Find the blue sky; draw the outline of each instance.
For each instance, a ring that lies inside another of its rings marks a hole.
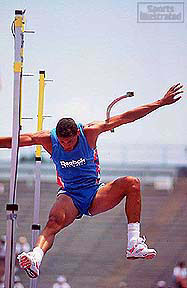
[[[105,119],[106,107],[112,100],[128,91],[135,91],[135,98],[122,101],[115,106],[112,112],[113,115],[156,100],[162,97],[169,87],[178,82],[183,83],[186,91],[187,54],[187,47],[186,18],[183,23],[137,23],[137,1],[99,0],[89,1],[85,0],[25,1],[0,1],[1,16],[0,25],[1,44],[0,49],[0,68],[1,84],[0,97],[1,101],[0,126],[0,136],[11,136],[12,117],[14,43],[10,28],[16,9],[26,9],[27,29],[35,30],[35,34],[25,34],[24,65],[24,71],[34,73],[34,78],[24,78],[23,87],[23,117],[33,117],[33,120],[23,120],[23,133],[35,131],[37,119],[38,71],[44,69],[48,78],[53,79],[52,83],[47,84],[45,90],[45,114],[53,117],[44,120],[44,129],[52,129],[60,117],[70,116],[83,123]],[[117,129],[113,135],[109,132],[101,136],[99,142],[113,145],[146,144],[186,144],[187,136],[185,124],[187,112],[186,97],[186,92],[181,101],[171,106],[161,108],[144,118],[132,124],[126,125]],[[186,12],[186,2],[184,6]]]

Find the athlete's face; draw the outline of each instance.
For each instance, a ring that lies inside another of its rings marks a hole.
[[[58,136],[58,139],[62,147],[63,147],[66,152],[68,152],[72,151],[75,147],[78,141],[78,137],[80,133],[79,130],[78,130],[77,134],[73,136],[68,137],[64,137]]]

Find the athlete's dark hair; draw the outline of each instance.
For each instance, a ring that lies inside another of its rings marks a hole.
[[[75,122],[72,118],[62,118],[62,120],[61,118],[57,124],[56,129],[56,133],[58,137],[68,137],[75,136],[77,134],[77,130],[78,130],[77,126]]]

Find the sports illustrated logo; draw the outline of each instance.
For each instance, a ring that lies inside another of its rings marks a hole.
[[[140,23],[184,23],[184,2],[138,2],[137,5],[137,22]]]
[[[64,170],[64,168],[77,167],[81,166],[86,164],[86,159],[82,158],[81,158],[77,160],[65,161],[64,160],[60,161],[61,166]]]

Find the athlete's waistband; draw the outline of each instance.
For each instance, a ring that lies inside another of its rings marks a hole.
[[[64,183],[64,190],[68,191],[72,191],[76,190],[85,189],[91,188],[91,187],[100,185],[99,179],[97,180],[98,179],[94,179],[90,181],[86,181],[82,183],[74,183],[72,184]]]

